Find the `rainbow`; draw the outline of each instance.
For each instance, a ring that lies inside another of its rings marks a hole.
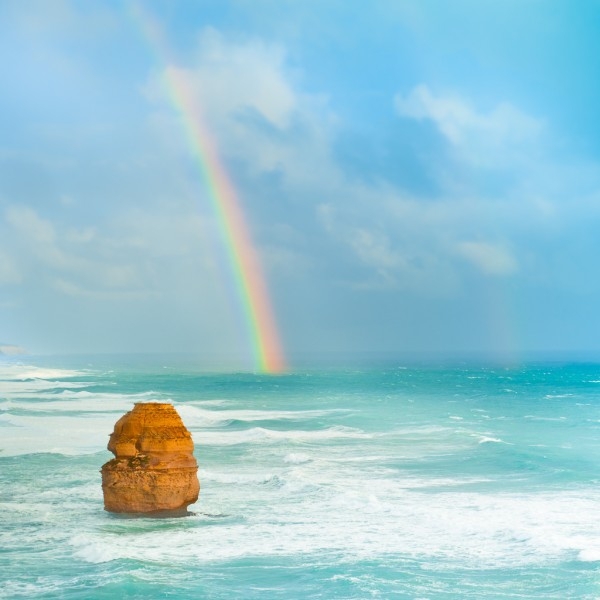
[[[170,53],[156,22],[142,10],[139,4],[132,4],[132,15],[161,60],[163,84],[173,106],[180,114],[191,150],[206,186],[224,243],[243,314],[248,330],[255,366],[258,370],[268,373],[279,373],[286,369],[286,363],[275,322],[273,310],[258,255],[251,239],[243,212],[235,188],[219,155],[217,146],[205,124],[200,107],[183,69],[172,66],[175,62],[169,60]]]

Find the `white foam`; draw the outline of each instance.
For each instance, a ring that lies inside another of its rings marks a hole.
[[[25,416],[5,414],[0,414],[0,420],[3,424],[0,454],[6,456],[46,452],[73,455],[95,453],[105,449],[109,435],[113,428],[115,419],[112,413],[81,416]]]
[[[283,421],[312,419],[347,412],[343,410],[300,410],[296,411],[268,410],[244,410],[236,409],[210,410],[189,404],[178,405],[178,410],[184,421],[188,426],[197,427],[209,426],[213,427],[233,422],[233,421],[248,422],[271,420]],[[206,401],[202,404],[209,404]]]
[[[142,400],[150,398],[163,399],[164,395],[160,393],[152,391],[130,394],[126,394],[107,392],[91,392],[84,390],[80,391],[63,390],[63,391],[52,395],[53,398],[62,398],[75,400],[88,399],[100,400],[118,398],[127,398],[133,401]]]
[[[225,471],[220,472],[207,470],[203,469],[201,473],[202,481],[210,481],[225,484],[247,485],[256,484],[262,485],[274,483],[281,483],[282,479],[277,475],[272,473],[238,472]]]
[[[284,462],[288,464],[303,464],[311,461],[312,460],[310,456],[304,453],[288,453],[284,458]]]
[[[122,414],[130,410],[135,402],[164,398],[152,391],[135,394],[100,393],[85,391],[64,390],[60,393],[50,394],[37,393],[37,397],[43,397],[43,401],[34,403],[22,400],[18,393],[12,395],[11,399],[0,403],[0,425],[2,425],[2,439],[0,445],[0,454],[5,456],[45,452],[72,456],[82,454],[95,453],[105,449],[109,435],[113,429],[116,414]],[[27,381],[25,387],[33,382]],[[21,382],[17,386],[24,387]]]
[[[202,431],[199,435],[198,443],[205,445],[234,445],[248,443],[269,443],[283,441],[290,441],[310,443],[318,441],[349,438],[360,439],[367,439],[373,436],[357,429],[341,426],[334,426],[324,429],[311,431],[301,430],[275,430],[258,427],[237,431]]]
[[[77,370],[65,369],[46,368],[36,367],[31,365],[15,364],[4,364],[0,363],[0,380],[5,381],[15,380],[16,381],[22,381],[31,379],[52,380],[67,378],[74,378],[84,376],[90,372]]]
[[[600,546],[595,545],[582,549],[578,554],[578,560],[585,562],[600,562]]]
[[[64,591],[66,584],[65,578],[51,577],[37,577],[34,584],[17,580],[8,579],[2,582],[2,589],[0,589],[0,598],[5,598],[9,600],[20,597],[25,598],[31,598],[38,597],[43,594],[51,594],[55,597],[59,597]]]
[[[333,478],[330,472],[326,484],[299,496],[297,488],[261,486],[261,494],[248,501],[249,487],[241,484],[228,486],[228,493],[202,500],[205,510],[228,516],[219,522],[201,514],[190,518],[185,527],[175,523],[168,529],[142,525],[133,532],[72,534],[70,541],[78,558],[93,564],[124,558],[142,561],[192,565],[251,556],[298,556],[315,557],[332,551],[350,560],[380,560],[389,555],[446,565],[485,568],[513,568],[554,564],[559,560],[596,561],[600,559],[600,526],[592,517],[600,508],[600,495],[597,490],[549,493],[511,494],[465,492],[427,493],[405,491],[398,480],[366,476],[362,478]]]
[[[153,392],[134,394],[98,393],[83,391],[74,392],[70,391],[64,391],[60,393],[43,395],[44,401],[35,403],[21,401],[16,397],[1,406],[5,410],[18,410],[25,411],[33,417],[40,412],[58,414],[62,412],[110,412],[130,410],[135,402],[156,400],[165,401],[163,397]]]
[[[467,485],[471,486],[489,482],[493,480],[487,478],[481,477],[431,477],[427,478],[417,477],[408,477],[402,478],[402,487],[406,490],[428,488],[426,489],[443,488],[459,488]]]
[[[502,439],[498,438],[491,437],[485,436],[483,436],[479,438],[478,442],[479,444],[494,443],[498,443],[507,444]]]
[[[86,562],[94,564],[98,564],[107,562],[121,558],[127,558],[127,554],[123,548],[119,548],[112,544],[111,545],[96,542],[94,536],[89,536],[82,534],[71,537],[70,544],[76,548],[74,556]]]
[[[82,382],[74,382],[54,381],[38,380],[16,381],[1,381],[0,388],[2,396],[12,398],[27,398],[33,396],[39,398],[52,397],[52,390],[63,388],[80,388],[88,386],[90,383]]]
[[[430,435],[452,434],[454,430],[444,426],[438,425],[415,425],[407,427],[397,428],[390,432],[390,435],[399,435],[404,436],[417,435],[420,437]]]

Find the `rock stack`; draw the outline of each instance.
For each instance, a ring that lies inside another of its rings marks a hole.
[[[136,403],[133,409],[118,420],[110,437],[108,449],[116,456],[101,468],[105,510],[120,513],[145,513],[186,514],[188,506],[197,500],[200,488],[197,474],[198,466],[193,454],[193,442],[191,436],[174,407],[167,403]]]

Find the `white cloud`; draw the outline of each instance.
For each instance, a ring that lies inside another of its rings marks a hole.
[[[137,268],[127,262],[128,258],[119,253],[110,252],[110,238],[97,236],[90,228],[76,229],[72,227],[67,228],[43,218],[33,209],[27,206],[11,206],[6,209],[5,217],[13,238],[20,247],[20,260],[23,273],[36,277],[41,271],[52,280],[54,274],[59,274],[61,278],[67,275],[72,279],[71,289],[83,286],[93,289],[128,289],[141,286],[140,277]],[[67,292],[68,286],[60,284],[55,288]]]
[[[15,282],[28,275],[34,278],[43,272],[58,291],[71,295],[99,296],[106,293],[153,293],[164,288],[164,282],[177,286],[185,285],[185,281],[178,281],[176,274],[182,267],[169,267],[165,262],[185,263],[185,268],[190,268],[190,257],[194,257],[194,267],[206,276],[212,269],[210,260],[203,260],[208,249],[203,241],[204,224],[196,214],[169,215],[154,211],[149,214],[137,212],[122,215],[110,226],[104,226],[102,231],[91,227],[74,228],[42,218],[33,208],[22,205],[12,205],[5,212],[7,227],[6,234],[12,238],[16,257],[18,250],[21,272],[10,257],[0,253],[0,281]]]
[[[211,123],[217,122],[220,128],[229,120],[236,120],[252,111],[259,115],[276,128],[283,129],[287,127],[296,105],[296,95],[284,72],[285,62],[285,51],[280,45],[266,43],[259,39],[236,41],[228,40],[218,31],[212,28],[206,28],[200,33],[197,51],[192,65],[186,66],[171,64],[166,67],[167,80],[184,80],[193,91],[197,106]],[[164,94],[157,79],[146,88],[150,98],[161,98]]]
[[[0,285],[5,284],[19,284],[22,280],[22,275],[10,254],[5,252],[0,249]]]
[[[211,105],[212,110],[219,109],[233,113],[243,108],[252,108],[275,126],[282,128],[288,125],[290,116],[295,106],[295,95],[287,79],[283,74],[285,59],[285,52],[281,46],[267,43],[257,39],[239,43],[228,42],[218,31],[208,28],[201,35],[198,55],[201,62],[194,67],[194,78],[200,98],[208,102],[218,99],[219,106]],[[204,93],[210,89],[210,94]]]
[[[177,73],[188,80],[217,133],[221,149],[227,156],[234,156],[257,175],[277,169],[287,190],[304,196],[308,210],[316,210],[321,224],[334,242],[347,247],[360,265],[372,270],[372,278],[367,285],[408,288],[436,294],[455,290],[465,260],[487,275],[507,275],[517,271],[517,256],[505,246],[488,242],[464,242],[472,236],[492,229],[502,219],[508,227],[519,215],[534,210],[526,203],[517,209],[512,199],[490,210],[487,199],[473,200],[461,196],[462,186],[446,171],[443,196],[432,204],[413,198],[380,183],[361,185],[345,176],[332,152],[337,123],[324,104],[303,94],[295,87],[286,64],[284,49],[256,40],[231,40],[213,29],[205,29],[201,35],[195,64]],[[481,165],[505,167],[522,163],[529,150],[538,144],[544,124],[508,103],[500,103],[488,111],[479,110],[459,95],[437,95],[422,84],[405,96],[398,94],[394,100],[399,115],[418,120],[431,120],[455,149],[458,160],[471,167]],[[301,133],[289,131],[284,136],[274,136],[242,117],[249,110],[259,114],[274,127],[282,130],[300,122],[304,125]],[[274,265],[287,263],[295,255],[283,245],[269,247],[269,254],[287,259],[271,261]],[[327,202],[311,198],[316,193]],[[361,274],[359,285],[366,285]]]
[[[518,269],[518,264],[516,259],[506,246],[500,244],[481,241],[464,241],[458,243],[456,249],[458,254],[464,258],[486,275],[499,276],[505,276],[514,274]]]
[[[389,271],[405,266],[406,262],[401,255],[391,249],[389,240],[383,232],[378,233],[367,229],[359,228],[353,232],[351,244],[354,249],[361,260],[367,264],[373,265],[383,274]]]
[[[285,48],[277,44],[268,43],[258,38],[238,39],[229,38],[213,28],[206,28],[201,32],[193,63],[185,66],[170,64],[163,70],[162,77],[153,77],[146,86],[147,97],[154,102],[159,102],[168,109],[155,117],[155,122],[167,139],[183,139],[180,123],[172,119],[172,107],[162,83],[168,79],[172,84],[176,81],[192,95],[191,101],[209,134],[217,143],[218,151],[222,156],[240,161],[256,174],[277,170],[294,182],[319,181],[324,186],[331,175],[331,138],[334,121],[325,96],[305,93],[299,89],[287,64]]]
[[[47,337],[54,348],[67,347],[137,351],[145,348],[152,349],[225,351],[245,347],[245,330],[239,328],[237,297],[232,297],[232,285],[223,249],[216,237],[214,224],[208,224],[191,210],[174,202],[167,206],[145,204],[144,210],[114,212],[112,220],[97,221],[94,228],[69,224],[69,215],[59,214],[47,219],[30,206],[14,205],[0,215],[0,239],[3,247],[11,248],[7,259],[0,249],[0,284],[20,283],[19,289],[10,291],[16,301],[14,308],[29,316],[36,336]],[[8,303],[0,303],[0,308],[13,308]]]
[[[396,287],[406,282],[402,276],[409,266],[402,254],[392,248],[390,241],[385,233],[364,228],[357,228],[347,231],[347,242],[361,262],[375,271],[376,279],[369,284],[361,283],[358,287]]]
[[[72,297],[82,299],[119,302],[126,301],[143,301],[156,294],[150,291],[141,289],[136,290],[128,289],[110,289],[104,286],[96,287],[91,287],[87,282],[82,285],[81,282],[66,279],[61,277],[58,277],[51,280],[51,284],[54,289],[60,293]]]
[[[436,95],[424,84],[415,87],[406,95],[399,93],[394,97],[394,105],[399,115],[413,119],[432,121],[449,142],[475,163],[489,163],[493,165],[495,161],[506,162],[515,151],[536,141],[544,129],[543,121],[526,114],[508,102],[501,102],[488,112],[477,111],[468,101],[456,94]]]
[[[56,238],[56,234],[53,225],[49,222],[41,218],[32,208],[22,205],[12,205],[7,208],[6,213],[6,220],[14,229],[18,233],[25,238],[36,244],[53,244]]]
[[[426,85],[417,86],[407,94],[397,94],[394,101],[399,116],[433,123],[453,149],[453,164],[441,156],[433,169],[441,190],[435,201],[426,201],[378,180],[362,183],[346,175],[332,150],[339,124],[323,96],[308,96],[298,88],[287,65],[285,49],[258,39],[234,40],[212,29],[203,30],[193,66],[170,66],[189,82],[225,156],[237,159],[247,172],[258,177],[276,171],[287,203],[302,202],[302,214],[297,203],[293,219],[286,224],[292,231],[314,220],[313,210],[332,245],[345,250],[348,264],[354,259],[354,269],[344,270],[344,285],[404,288],[437,295],[456,292],[467,262],[484,275],[504,276],[518,272],[520,248],[510,237],[522,227],[535,227],[548,218],[548,208],[554,206],[550,198],[544,202],[545,217],[528,189],[518,189],[527,180],[519,175],[534,172],[545,128],[543,121],[531,116],[506,101],[484,110],[459,94],[436,94]],[[488,198],[469,179],[479,167],[504,169],[517,176],[515,187],[499,201]],[[297,261],[298,251],[285,241],[278,240],[262,249],[275,271]],[[304,245],[303,273],[321,259]],[[255,120],[244,118],[251,112],[259,115],[279,132],[275,134]],[[472,239],[493,240],[498,226],[506,233],[507,244]],[[285,224],[274,221],[267,226],[280,229]],[[466,184],[461,178],[461,168],[468,172]],[[372,273],[365,281],[365,268]]]
[[[405,202],[400,196],[389,197],[389,190],[362,190],[360,201],[364,212],[357,216],[345,212],[343,206],[321,205],[318,210],[319,219],[329,234],[352,251],[354,259],[371,273],[366,276],[354,268],[355,279],[342,281],[347,286],[360,289],[402,289],[426,295],[443,296],[454,293],[458,284],[457,272],[446,249],[446,238],[438,235],[429,227],[427,209],[413,210],[407,219],[407,212],[403,212],[405,218],[400,218],[390,210],[388,204],[401,204]],[[387,218],[385,225],[373,223],[368,217],[368,207],[377,202]],[[382,203],[382,196],[387,196],[386,200]],[[345,192],[351,194],[350,187]]]
[[[5,211],[6,220],[18,237],[20,244],[24,246],[24,251],[36,257],[36,260],[48,267],[61,270],[74,270],[85,271],[89,265],[86,260],[76,253],[65,252],[62,248],[64,244],[63,236],[59,236],[53,223],[39,216],[37,212],[30,207],[23,205],[11,205]]]
[[[488,243],[464,242],[465,238],[494,227],[499,218],[511,223],[516,219],[512,202],[500,206],[496,214],[490,211],[485,199],[473,201],[460,196],[461,186],[450,180],[445,182],[444,197],[433,203],[422,202],[380,183],[365,185],[347,179],[332,152],[337,123],[322,101],[303,94],[295,87],[286,64],[284,50],[256,39],[242,41],[229,39],[215,30],[205,29],[201,35],[195,64],[184,69],[173,66],[190,84],[218,137],[221,151],[228,156],[234,156],[258,176],[276,169],[286,189],[296,196],[301,194],[308,210],[317,210],[319,221],[334,242],[348,247],[358,264],[371,270],[372,276],[368,284],[360,274],[360,285],[408,288],[434,294],[456,290],[462,263],[467,260],[485,274],[504,275],[517,271],[517,259],[504,247]],[[488,164],[494,165],[518,162],[520,149],[535,145],[543,127],[542,123],[507,103],[501,103],[488,112],[478,110],[459,96],[436,95],[423,85],[417,87],[406,96],[396,95],[395,102],[398,113],[409,118],[432,121],[455,148],[459,159],[469,165]],[[281,130],[302,122],[301,132],[288,130],[285,135],[272,135],[254,122],[243,119],[249,109],[260,115],[274,127]],[[285,247],[285,243],[269,246],[270,263],[276,268],[294,261],[295,251]]]

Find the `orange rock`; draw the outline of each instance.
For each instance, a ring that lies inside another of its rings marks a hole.
[[[116,457],[102,466],[101,471],[105,510],[112,512],[147,513],[162,511],[185,514],[189,504],[196,502],[200,488],[197,474],[198,466],[193,454],[193,442],[191,436],[174,407],[167,403],[136,403],[132,411],[128,412],[117,421],[107,447]]]

